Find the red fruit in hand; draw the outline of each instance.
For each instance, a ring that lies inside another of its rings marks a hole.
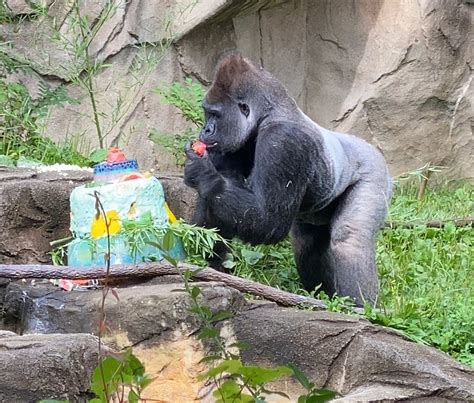
[[[126,158],[123,152],[117,147],[112,147],[111,149],[110,147],[107,157],[107,163],[111,164],[114,163],[126,161]]]
[[[206,144],[202,142],[199,140],[198,140],[194,142],[192,146],[193,151],[199,156],[202,157],[204,154],[206,150]]]

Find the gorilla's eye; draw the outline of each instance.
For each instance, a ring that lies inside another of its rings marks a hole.
[[[248,105],[244,103],[239,103],[238,105],[241,112],[245,117],[248,117],[249,115],[250,110]]]

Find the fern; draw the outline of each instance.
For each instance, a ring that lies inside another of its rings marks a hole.
[[[192,122],[198,127],[202,126],[204,122],[204,114],[201,105],[205,95],[205,90],[202,85],[190,79],[186,79],[184,83],[175,82],[171,85],[166,87],[156,88],[155,92],[159,94],[162,98],[163,102],[174,106],[178,108],[181,114],[188,122]]]
[[[155,92],[160,95],[164,103],[175,106],[186,121],[192,123],[194,127],[187,128],[183,133],[162,133],[154,129],[150,131],[148,138],[155,143],[163,147],[174,156],[176,166],[180,167],[184,166],[185,160],[185,156],[183,152],[184,147],[187,142],[197,137],[197,133],[204,123],[204,113],[201,105],[205,95],[205,89],[200,83],[196,82],[191,79],[187,79],[184,83],[176,82],[168,86],[156,88]]]

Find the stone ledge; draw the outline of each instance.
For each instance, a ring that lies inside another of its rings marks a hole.
[[[234,318],[220,323],[221,334],[227,342],[244,341],[250,345],[249,349],[241,351],[244,362],[268,366],[293,364],[301,368],[316,385],[336,390],[344,397],[341,401],[418,400],[422,399],[474,400],[474,369],[465,366],[433,348],[411,342],[393,330],[370,324],[367,320],[352,316],[325,312],[313,312],[245,301],[242,294],[219,283],[196,283],[201,287],[203,300],[214,311],[229,310],[235,313]],[[202,345],[195,337],[200,324],[196,317],[188,311],[190,300],[176,277],[170,277],[167,283],[157,278],[148,283],[118,288],[118,300],[109,294],[107,308],[108,335],[105,339],[109,346],[120,349],[132,346],[152,377],[156,378],[149,391],[149,397],[168,399],[174,396],[182,396],[185,402],[200,391],[204,385],[196,379],[202,366],[198,361],[208,353],[208,347]],[[65,292],[46,284],[28,285],[15,281],[8,286],[5,303],[9,329],[20,329],[25,332],[61,332],[65,333],[96,332],[101,291]],[[303,391],[296,383],[285,381],[274,386],[294,397]],[[22,322],[20,327],[12,326],[15,319]]]

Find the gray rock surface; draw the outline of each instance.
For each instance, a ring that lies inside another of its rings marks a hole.
[[[345,397],[339,401],[414,401],[424,399],[434,401],[446,400],[467,401],[474,399],[474,370],[454,361],[446,355],[432,348],[411,342],[392,330],[373,325],[366,321],[345,315],[323,312],[309,312],[265,306],[255,309],[241,312],[234,320],[233,325],[236,337],[249,343],[250,348],[242,352],[244,359],[251,362],[281,364],[292,363],[296,365],[314,380],[316,384],[336,390]]]
[[[44,399],[69,399],[69,401],[85,401],[93,396],[89,392],[91,372],[98,365],[97,338],[91,335],[83,334],[56,334],[19,336],[0,332],[0,402],[34,402]]]
[[[241,352],[244,361],[266,366],[293,364],[303,370],[316,385],[328,387],[339,392],[344,401],[450,400],[467,401],[474,399],[474,369],[462,365],[435,349],[411,342],[392,330],[373,325],[366,320],[350,316],[325,312],[314,312],[278,307],[274,304],[245,302],[241,294],[216,283],[199,284],[203,293],[203,303],[209,305],[213,311],[229,310],[235,313],[234,319],[222,322],[221,334],[228,342],[245,341],[251,347]],[[185,386],[175,382],[181,371],[198,371],[200,358],[207,353],[194,340],[199,325],[197,319],[188,311],[190,300],[175,277],[170,283],[150,283],[117,289],[118,300],[110,294],[106,306],[108,331],[105,340],[116,349],[132,346],[143,359],[146,367],[154,374],[158,370],[161,388],[148,395],[155,398],[163,393],[163,381],[176,393]],[[44,285],[27,286],[21,283],[13,283],[9,285],[6,302],[7,314],[19,318],[23,311],[22,328],[25,332],[52,332],[57,333],[96,332],[100,291],[66,293]],[[303,391],[294,383],[285,381],[277,390],[287,390],[293,398]],[[168,379],[160,370],[169,365],[174,368]],[[192,376],[181,381],[203,387]],[[22,302],[26,294],[26,305]]]
[[[108,331],[111,336],[125,332],[130,346],[151,339],[159,340],[168,338],[180,331],[182,335],[188,336],[196,332],[199,326],[196,316],[189,311],[190,303],[187,293],[184,292],[182,283],[175,281],[171,283],[117,287],[118,300],[110,293],[106,303]],[[89,291],[66,292],[48,283],[29,286],[21,282],[15,282],[8,285],[4,305],[6,327],[21,333],[98,333],[98,311],[102,297],[101,290]],[[211,309],[215,312],[223,310],[238,311],[246,305],[244,298],[238,291],[227,288],[217,283],[197,283],[202,289],[204,299],[208,301]]]
[[[35,171],[19,169],[8,169],[0,168],[0,221],[2,228],[0,235],[0,263],[7,263],[19,262],[26,263],[45,263],[51,260],[47,253],[52,249],[48,242],[69,236],[69,195],[73,188],[89,180],[90,175],[81,171],[47,172],[40,173]]]
[[[197,2],[166,0],[154,3],[141,0],[126,3],[99,32],[91,47],[91,54],[111,64],[97,79],[97,101],[102,111],[110,116],[114,105],[119,98],[129,106],[107,138],[108,143],[120,144],[145,167],[176,168],[164,150],[152,144],[146,136],[150,130],[175,133],[188,126],[173,107],[162,104],[152,89],[158,85],[191,76],[209,84],[214,65],[223,51],[237,48],[275,74],[286,86],[309,116],[325,126],[359,135],[382,149],[394,174],[421,167],[428,162],[450,168],[444,175],[451,178],[474,178],[473,146],[474,87],[473,80],[473,24],[474,8],[470,0],[425,0],[406,2],[387,0],[362,0],[348,4],[346,0],[265,0],[246,2],[215,0]],[[48,134],[57,140],[80,135],[86,144],[97,144],[90,119],[90,107],[83,93],[70,82],[71,64],[64,48],[51,41],[51,18],[39,17],[19,24],[3,24],[0,33],[13,47],[5,49],[12,57],[32,61],[37,74],[34,78],[18,75],[14,78],[23,81],[35,92],[39,78],[53,85],[65,84],[71,95],[83,103],[54,109],[47,127]],[[174,45],[159,56],[159,63],[146,75],[143,87],[136,91],[130,91],[135,63],[140,57],[140,44],[160,44],[169,34],[167,22],[172,21]],[[50,12],[61,24],[62,33],[68,34],[71,17],[64,2],[52,2]],[[83,11],[92,20],[99,14],[104,1],[89,1]],[[16,10],[21,11],[23,2],[10,0]]]

